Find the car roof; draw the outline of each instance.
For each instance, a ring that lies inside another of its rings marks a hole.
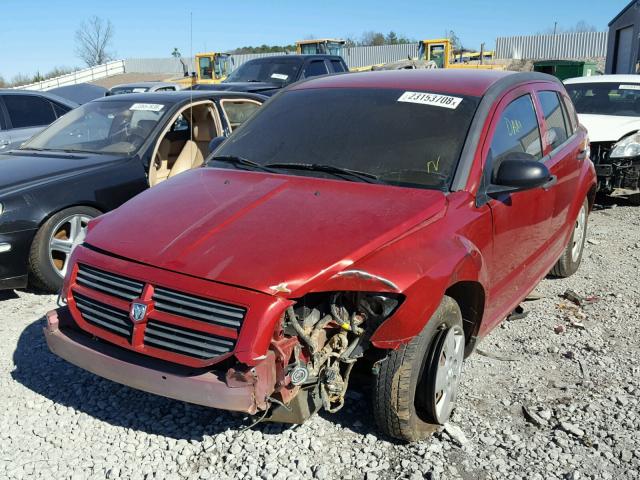
[[[266,99],[267,97],[257,94],[241,92],[217,91],[204,91],[182,90],[183,91],[133,93],[124,95],[115,95],[102,97],[92,101],[95,102],[104,102],[121,101],[147,103],[155,103],[176,104],[190,99],[239,98]]]
[[[618,82],[633,83],[640,83],[640,75],[634,74],[608,74],[610,75],[605,75],[587,76],[571,78],[564,81],[565,84],[594,83],[614,83]]]
[[[136,82],[119,84],[112,87],[110,89],[125,88],[137,88],[135,87],[144,88],[149,88],[157,86],[163,87],[164,86],[177,86],[175,83],[158,81],[145,81],[141,82]]]
[[[290,54],[286,55],[273,55],[251,59],[244,63],[258,61],[281,60],[298,60],[302,61],[306,59],[318,58],[319,59],[324,59],[343,60],[341,56],[337,55],[323,54]]]
[[[44,91],[35,90],[17,89],[0,89],[0,94],[5,95],[30,95],[41,96],[57,102],[69,107],[74,108],[80,104],[55,94]]]
[[[296,90],[326,88],[372,88],[410,90],[444,92],[452,94],[460,94],[481,97],[493,86],[502,83],[505,87],[522,83],[541,81],[560,83],[556,77],[538,72],[516,72],[500,70],[462,69],[416,69],[411,70],[376,71],[344,74],[317,77],[292,85],[288,90]]]

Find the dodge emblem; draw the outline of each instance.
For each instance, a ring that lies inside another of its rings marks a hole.
[[[142,303],[135,302],[131,304],[130,315],[131,319],[136,323],[144,320],[147,310],[147,305]]]

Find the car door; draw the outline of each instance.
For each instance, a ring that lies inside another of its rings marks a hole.
[[[544,84],[536,87],[536,98],[544,125],[543,146],[545,154],[544,162],[558,182],[552,187],[555,192],[555,203],[549,235],[553,235],[555,241],[550,246],[551,256],[559,257],[568,239],[568,235],[573,225],[573,218],[569,218],[575,198],[575,193],[579,187],[581,163],[586,159],[586,147],[581,140],[573,126],[563,100],[562,92],[554,85]]]
[[[4,103],[8,117],[8,121],[11,132],[11,145],[7,148],[17,148],[23,143],[40,131],[46,126],[56,120],[56,114],[52,105],[48,100],[37,95],[10,94],[4,96]]]
[[[491,286],[488,318],[503,319],[531,289],[534,281],[549,270],[547,248],[555,201],[553,189],[538,188],[519,192],[503,194],[485,199],[491,211],[493,228],[493,246],[491,260],[488,264]],[[542,132],[534,101],[533,90],[526,86],[513,89],[500,101],[492,118],[489,133],[483,145],[483,157],[485,161],[484,183],[489,184],[505,155],[511,152],[524,152],[543,162]]]

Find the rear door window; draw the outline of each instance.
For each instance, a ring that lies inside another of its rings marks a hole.
[[[6,108],[13,128],[24,128],[48,125],[57,119],[53,108],[49,101],[41,97],[34,95],[5,95],[4,99]]]
[[[260,107],[260,104],[253,101],[245,100],[223,100],[221,103],[222,108],[232,130],[233,130],[239,126],[252,116],[255,111]]]
[[[59,118],[70,110],[70,108],[57,103],[52,101],[51,103],[54,110],[55,115]]]
[[[514,152],[523,152],[531,155],[539,161],[542,157],[542,147],[539,127],[531,96],[527,94],[512,101],[503,111],[496,125],[490,149],[493,160],[493,171],[497,173],[497,168],[507,154]]]
[[[333,68],[334,72],[344,72],[345,70],[343,65],[341,61],[337,60],[331,60],[331,64]]]
[[[328,74],[327,66],[323,60],[314,60],[304,67],[304,77],[310,77]]]
[[[550,144],[552,149],[556,148],[566,141],[569,135],[565,121],[565,114],[561,105],[557,92],[553,91],[539,91],[538,95],[547,127],[547,143]]]

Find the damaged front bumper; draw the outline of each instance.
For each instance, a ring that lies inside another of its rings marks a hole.
[[[272,351],[263,360],[253,367],[244,369],[231,368],[222,372],[211,370],[194,370],[133,352],[97,339],[74,327],[74,323],[67,306],[47,313],[44,333],[49,349],[59,357],[75,365],[99,376],[136,389],[166,397],[208,407],[254,414],[269,407],[269,397],[274,389],[276,381],[275,359]]]

